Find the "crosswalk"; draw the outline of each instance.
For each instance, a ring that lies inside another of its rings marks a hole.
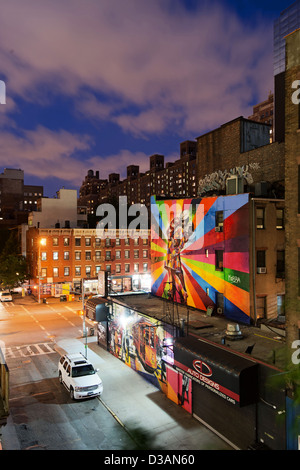
[[[34,356],[54,353],[56,352],[54,348],[54,343],[45,342],[43,343],[39,343],[27,345],[20,346],[6,347],[2,348],[2,351],[6,359],[10,358],[29,357]]]

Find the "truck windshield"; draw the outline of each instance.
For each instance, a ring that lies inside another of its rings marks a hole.
[[[95,374],[95,371],[92,365],[90,364],[88,365],[72,367],[72,377],[80,377],[82,376]]]

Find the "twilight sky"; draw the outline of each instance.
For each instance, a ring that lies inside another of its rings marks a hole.
[[[0,104],[0,173],[5,168],[20,168],[25,171],[25,184],[43,184],[45,196],[53,197],[60,188],[78,189],[88,170],[100,170],[100,178],[106,178],[109,173],[116,172],[125,178],[127,164],[139,164],[141,172],[149,169],[149,156],[156,153],[165,155],[165,161],[173,161],[179,157],[180,142],[197,137],[239,116],[248,117],[252,112],[252,106],[265,99],[273,88],[273,21],[294,1],[221,0],[1,0],[0,19],[0,79],[6,83],[6,104]]]

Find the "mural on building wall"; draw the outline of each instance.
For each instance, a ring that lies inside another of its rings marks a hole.
[[[114,303],[112,311],[111,320],[108,326],[108,347],[110,352],[159,388],[166,393],[167,386],[166,363],[173,364],[173,350],[172,350],[174,330],[173,326],[152,319],[121,305]]]
[[[249,272],[249,194],[240,194],[238,195],[176,200],[157,200],[153,196],[151,202],[152,219],[151,224],[152,294],[206,311],[209,306],[233,320],[249,324],[250,320]],[[181,211],[181,227],[176,226],[177,210]],[[176,230],[182,233],[176,235]]]

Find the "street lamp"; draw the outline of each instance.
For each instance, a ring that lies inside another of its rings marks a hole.
[[[41,301],[40,292],[40,287],[41,269],[41,246],[45,246],[46,244],[46,240],[45,238],[41,238],[38,243],[38,280],[39,278],[38,287],[38,303],[42,302]]]

